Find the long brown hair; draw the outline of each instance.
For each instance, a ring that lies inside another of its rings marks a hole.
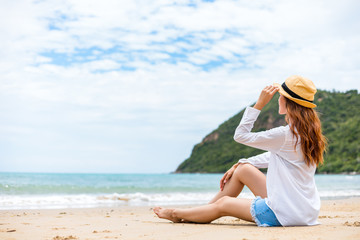
[[[296,138],[295,149],[300,137],[301,148],[304,156],[305,161],[308,166],[315,164],[317,166],[323,163],[323,155],[327,145],[327,141],[326,137],[322,134],[321,123],[317,112],[313,109],[304,107],[290,100],[285,97],[286,101],[286,106],[287,112],[286,117],[286,121],[289,125],[291,131]]]

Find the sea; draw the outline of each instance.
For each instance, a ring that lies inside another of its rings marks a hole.
[[[19,209],[50,209],[73,208],[111,207],[132,206],[181,205],[194,205],[207,203],[219,190],[219,184],[222,174],[91,174],[59,173],[0,173],[0,210]],[[360,197],[360,175],[316,175],[315,179],[321,199],[342,199],[354,197]],[[239,197],[248,198],[254,198],[254,196],[246,187]]]

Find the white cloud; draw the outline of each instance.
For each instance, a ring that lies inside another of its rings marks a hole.
[[[2,100],[0,106],[2,117],[0,124],[1,141],[13,145],[7,151],[1,167],[6,170],[27,170],[29,158],[39,163],[49,158],[64,159],[90,159],[92,167],[83,171],[134,171],[139,162],[144,168],[137,171],[171,171],[188,156],[193,145],[222,122],[245,106],[255,101],[260,90],[265,84],[282,81],[289,75],[296,73],[312,78],[318,87],[328,89],[359,89],[359,22],[357,1],[261,1],[249,2],[225,0],[212,2],[192,1],[196,6],[188,6],[189,1],[82,1],[6,1],[0,10],[1,17],[8,20],[0,22],[0,75]],[[25,167],[7,167],[14,158]],[[206,72],[201,65],[218,60],[218,67],[207,66]],[[11,149],[21,149],[28,144],[25,155]],[[89,152],[84,155],[77,153],[76,149]],[[96,162],[104,155],[109,159]],[[39,171],[57,170],[47,167]],[[39,133],[29,138],[31,132]],[[126,164],[130,157],[133,164]]]

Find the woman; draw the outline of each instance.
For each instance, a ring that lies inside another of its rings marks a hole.
[[[187,222],[208,223],[222,216],[231,216],[254,222],[259,226],[281,226],[314,225],[318,224],[317,220],[320,208],[320,200],[314,180],[314,176],[317,166],[323,162],[323,155],[326,145],[326,140],[321,131],[321,123],[314,108],[317,107],[313,102],[316,89],[312,81],[300,76],[291,76],[281,85],[277,84],[265,87],[262,91],[254,107],[247,107],[240,123],[235,132],[234,138],[236,142],[267,151],[262,154],[246,159],[242,159],[226,172],[220,182],[220,190],[208,205],[185,209],[166,209],[159,207],[154,208],[154,212],[160,217],[176,222]],[[251,132],[253,125],[262,109],[272,98],[276,92],[280,92],[279,103],[279,114],[286,114],[287,125],[256,133]],[[257,198],[253,200],[236,198],[242,190],[245,184]],[[266,177],[258,168],[268,168]]]

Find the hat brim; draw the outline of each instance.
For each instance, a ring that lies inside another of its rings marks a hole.
[[[273,86],[275,86],[279,88],[279,90],[278,92],[285,97],[293,101],[302,106],[309,108],[313,108],[317,107],[317,105],[310,102],[305,101],[300,99],[295,98],[291,96],[284,90],[280,84],[276,83],[274,83]]]

